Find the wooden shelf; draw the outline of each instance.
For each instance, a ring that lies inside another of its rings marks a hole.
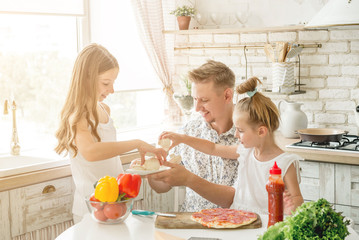
[[[180,30],[164,30],[163,33],[166,34],[189,34],[187,35],[196,34],[230,34],[247,33],[268,32],[280,32],[295,31],[306,30],[310,30],[312,29],[307,29],[302,25],[294,25],[292,26],[271,27],[253,28],[244,28],[220,29],[222,28],[216,29],[202,29]]]

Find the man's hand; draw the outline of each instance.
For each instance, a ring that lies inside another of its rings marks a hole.
[[[192,180],[191,179],[192,173],[186,169],[183,165],[178,164],[174,164],[166,161],[162,164],[165,166],[171,167],[171,169],[161,172],[153,174],[152,174],[148,177],[156,181],[160,181],[165,183],[172,187],[175,186],[187,186],[187,183]]]

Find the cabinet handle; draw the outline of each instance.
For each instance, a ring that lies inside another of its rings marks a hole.
[[[56,188],[52,185],[48,185],[45,187],[44,188],[42,192],[42,194],[46,194],[49,193],[57,191],[56,190]]]
[[[300,172],[302,172],[302,168],[301,167],[299,168]]]

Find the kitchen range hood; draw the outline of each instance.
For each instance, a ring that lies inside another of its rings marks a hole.
[[[347,26],[355,26],[359,27],[359,0],[329,0],[329,2],[313,17],[305,27],[308,28],[320,28],[324,27]]]

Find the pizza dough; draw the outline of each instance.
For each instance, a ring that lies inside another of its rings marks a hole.
[[[141,159],[136,159],[132,161],[130,165],[130,169],[139,170],[146,170],[148,171],[157,170],[160,168],[160,164],[158,159],[155,157],[146,157],[145,162],[141,167]]]
[[[158,141],[158,145],[166,151],[168,151],[170,146],[171,146],[171,140],[167,138],[163,138],[165,139],[161,139]]]
[[[144,164],[143,167],[145,167],[146,170],[158,170],[160,167],[160,163],[158,159],[154,157],[152,157],[147,159],[146,159]]]
[[[211,209],[204,209],[198,212],[193,213],[191,216],[192,220],[201,224],[204,226],[211,228],[236,228],[245,225],[247,225],[257,220],[257,214],[252,212],[241,210],[232,209],[224,208],[215,208]]]
[[[179,164],[181,163],[182,159],[180,155],[170,154],[169,158],[171,159],[167,160],[172,163]]]

